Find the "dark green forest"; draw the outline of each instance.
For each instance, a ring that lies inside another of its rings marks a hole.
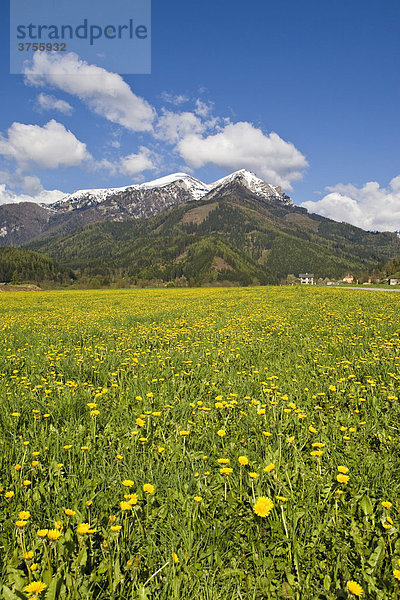
[[[78,280],[93,285],[161,283],[175,285],[235,284],[239,285],[276,284],[281,282],[290,274],[298,275],[302,271],[312,272],[319,278],[340,278],[349,271],[356,275],[369,270],[400,255],[400,240],[394,234],[368,232],[345,223],[338,223],[315,214],[308,214],[306,210],[296,206],[263,200],[239,192],[217,199],[205,199],[172,209],[149,219],[94,223],[72,233],[38,239],[26,246],[29,250],[42,253],[73,271]]]
[[[44,255],[36,252],[15,248],[8,248],[0,248],[0,281],[3,283],[10,283],[15,284],[28,282],[37,284],[41,284],[45,282],[55,283],[62,285],[71,283],[75,278],[72,270],[59,265],[51,259]]]

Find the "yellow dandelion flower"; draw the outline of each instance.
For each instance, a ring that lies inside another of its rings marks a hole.
[[[386,516],[386,521],[383,521],[382,524],[385,529],[391,529],[393,526],[393,520],[388,516],[387,518]]]
[[[232,473],[233,471],[233,469],[229,467],[224,467],[220,469],[220,473],[224,475],[228,475]]]
[[[255,472],[251,472],[250,471],[249,476],[251,479],[255,479],[259,477],[259,474]]]
[[[122,511],[128,511],[132,510],[132,506],[129,502],[125,501],[121,501],[120,503],[120,507]]]
[[[384,501],[380,503],[382,504],[381,505],[385,508],[390,509],[392,507],[392,503],[389,501]]]
[[[15,523],[16,527],[20,529],[23,529],[28,523],[28,521],[24,520],[17,520]]]
[[[37,531],[37,536],[41,538],[46,538],[48,533],[48,529],[41,529]]]
[[[120,531],[122,527],[121,525],[111,525],[110,528],[110,530],[117,533],[120,532]]]
[[[217,431],[217,435],[220,437],[224,437],[226,435],[226,431],[222,429],[221,429]]]
[[[127,479],[122,481],[122,485],[126,487],[132,487],[134,485],[134,481],[132,480]]]
[[[65,508],[67,509],[64,509],[65,514],[68,516],[74,516],[76,515],[76,511],[75,511],[71,509]]]
[[[30,512],[26,511],[21,511],[20,513],[19,511],[18,518],[21,520],[29,520],[30,516],[31,516]]]
[[[321,450],[315,450],[310,452],[310,455],[313,456],[319,457],[323,455],[323,451]]]
[[[77,532],[78,534],[83,536],[84,535],[94,533],[96,532],[96,530],[91,528],[92,526],[88,523],[80,523],[77,528]]]
[[[337,469],[340,472],[338,473],[347,474],[349,472],[349,468],[345,466],[338,466]]]
[[[54,541],[58,540],[61,536],[62,534],[60,530],[58,529],[52,529],[48,530],[47,536],[49,540]]]
[[[398,569],[394,569],[393,572],[394,577],[398,580],[400,581],[400,570]]]
[[[347,582],[347,587],[350,592],[354,595],[360,598],[363,594],[363,590],[361,586],[356,582],[351,580]]]
[[[31,583],[24,587],[24,591],[28,594],[30,595],[32,594],[36,594],[40,595],[47,587],[48,586],[44,583],[40,581],[35,581]]]
[[[136,494],[128,494],[124,496],[127,501],[130,505],[136,505],[138,501],[138,495]]]
[[[23,558],[26,560],[31,560],[34,556],[34,552],[32,551],[28,551],[23,554]]]
[[[5,498],[10,499],[15,495],[14,491],[7,491],[6,493],[5,491],[5,495],[4,493]]]
[[[254,512],[260,517],[264,517],[268,516],[274,506],[273,502],[270,498],[262,496],[257,499],[257,500],[254,506],[253,507]]]
[[[195,496],[194,499],[195,502],[200,503],[202,502],[202,497],[200,496]]]
[[[339,483],[348,483],[349,479],[349,477],[350,476],[339,473],[336,478]]]
[[[249,464],[249,459],[245,456],[239,456],[238,461],[241,466],[245,466]]]
[[[176,553],[174,552],[173,551],[172,556],[173,560],[175,564],[179,563],[179,559]]]
[[[275,468],[275,464],[271,462],[272,463],[268,464],[265,468],[264,466],[264,472],[268,473],[274,470]]]
[[[148,483],[143,485],[143,491],[149,494],[153,494],[155,490],[155,486],[151,484]]]

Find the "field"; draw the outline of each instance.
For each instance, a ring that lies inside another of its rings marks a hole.
[[[400,480],[400,294],[300,287],[268,288],[12,293],[0,296],[0,589],[5,600],[26,599],[104,600],[165,599],[226,600],[367,598],[377,600],[399,598],[400,577],[399,500]]]

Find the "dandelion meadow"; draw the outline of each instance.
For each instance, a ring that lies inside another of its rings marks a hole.
[[[161,599],[235,600],[272,598],[333,600],[340,598],[398,599],[400,576],[399,504],[400,470],[399,416],[400,376],[400,295],[320,288],[278,288],[92,291],[6,294],[0,297],[0,402],[0,590],[5,600],[32,599],[102,600]]]

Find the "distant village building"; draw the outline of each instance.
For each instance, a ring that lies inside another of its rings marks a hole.
[[[388,282],[390,286],[391,285],[400,285],[400,278],[389,278]]]
[[[350,274],[348,274],[343,278],[343,282],[348,283],[353,283],[354,279],[354,276]]]
[[[300,282],[302,284],[313,285],[314,283],[314,274],[306,273],[304,274],[299,274]]]

